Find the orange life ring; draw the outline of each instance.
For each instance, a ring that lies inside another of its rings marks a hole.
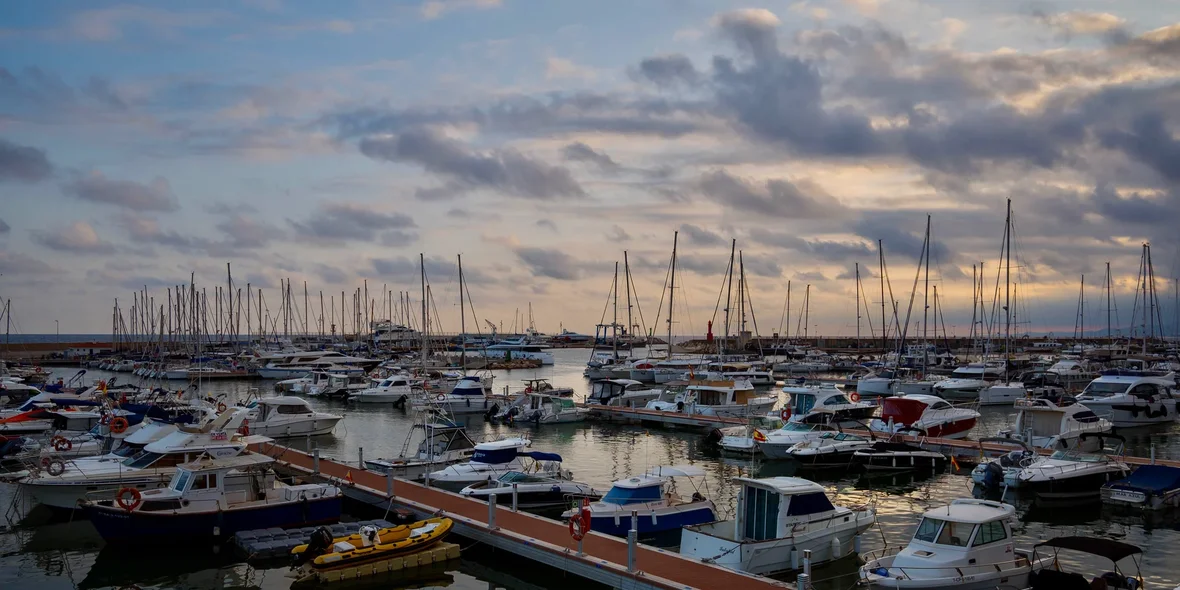
[[[128,420],[121,416],[112,419],[109,426],[110,430],[113,434],[120,434],[126,431],[129,426]]]
[[[849,397],[852,402],[856,403],[860,402],[861,398],[861,396],[855,391],[851,393]]]
[[[136,508],[141,502],[142,495],[136,488],[126,487],[119,490],[116,500],[120,507],[130,512]]]
[[[53,448],[59,452],[66,452],[72,449],[72,441],[62,436],[56,436],[51,441]]]
[[[39,366],[38,366],[34,368],[35,372],[35,373],[39,374],[42,373],[42,368]]]
[[[784,407],[780,412],[780,418],[784,421],[789,421],[791,417],[792,412],[790,407]]]
[[[219,402],[217,406],[217,409],[219,413],[224,413],[227,409],[227,405],[223,402]]]
[[[572,539],[580,542],[591,529],[591,515],[589,507],[589,501],[583,498],[581,507],[579,511],[570,517],[569,528]]]

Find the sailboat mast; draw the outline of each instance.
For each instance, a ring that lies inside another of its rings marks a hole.
[[[786,325],[785,338],[788,343],[790,342],[790,333],[789,329],[790,325],[790,312],[791,310],[790,303],[792,282],[789,279],[787,289],[785,315]]]
[[[718,341],[718,355],[724,354],[724,346],[729,336],[732,283],[734,264],[734,256],[736,248],[736,239],[731,240],[731,255],[727,272],[727,279],[728,283],[726,295],[726,306],[724,309],[724,329],[723,338]]]
[[[880,292],[881,298],[881,324],[882,328],[881,349],[882,355],[887,351],[887,335],[886,314],[884,264],[882,243],[882,239],[878,239]]]
[[[928,214],[925,235],[924,254],[925,262],[924,260],[925,271],[923,329],[923,372],[924,374],[929,363],[928,354],[928,326],[930,306],[929,305],[929,287],[930,237],[931,219],[931,215]]]
[[[742,335],[746,330],[746,310],[745,301],[748,294],[745,288],[744,261],[743,254],[739,250],[738,255],[739,279],[738,324],[738,337],[740,341]]]
[[[422,299],[421,310],[422,317],[421,334],[421,363],[423,372],[425,376],[427,357],[427,344],[428,334],[427,315],[426,278],[424,266],[424,254],[420,252],[420,279]]]
[[[631,276],[629,270],[628,253],[624,250],[624,268],[627,304],[627,319],[628,323],[624,332],[628,337],[628,342],[633,345],[633,339],[631,335],[632,326],[633,328],[631,293]]]
[[[1005,381],[1009,382],[1008,373],[1008,367],[1010,358],[1011,344],[1010,335],[1011,319],[1010,296],[1011,291],[1010,286],[1010,272],[1011,250],[1010,234],[1011,228],[1011,199],[1007,199],[1007,212],[1005,226],[1004,251],[1005,253],[1005,309],[1006,317],[1005,340]]]
[[[1106,261],[1106,271],[1105,282],[1107,297],[1107,330],[1111,348],[1110,352],[1113,354],[1114,339],[1112,329],[1112,320],[1111,307],[1112,303],[1111,290],[1110,261]]]
[[[805,340],[809,338],[809,300],[810,284],[807,283],[805,293],[805,303],[804,326]]]
[[[668,339],[667,346],[667,355],[670,360],[672,356],[673,346],[672,340],[674,300],[675,278],[675,274],[678,239],[678,230],[674,234],[674,246],[673,248],[670,272],[669,295]]]
[[[856,347],[859,353],[860,348],[861,330],[860,332],[861,322],[861,285],[859,271],[859,262],[855,262],[855,277],[856,285],[855,289],[856,305],[856,317],[857,321],[856,326]]]
[[[618,263],[616,260],[615,265],[613,284],[613,309],[612,332],[612,358],[618,359],[618,294],[617,290],[618,286]]]
[[[464,278],[461,261],[461,254],[457,254],[457,260],[459,279],[460,309],[460,323],[461,327],[460,338],[461,364],[464,374],[466,373],[465,354],[466,343],[465,332],[465,315]]]

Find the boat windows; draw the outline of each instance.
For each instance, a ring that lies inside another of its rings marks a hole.
[[[810,412],[813,408],[815,404],[815,396],[811,394],[801,394],[794,394],[793,405],[793,412],[797,414],[804,415]]]
[[[183,492],[188,484],[192,476],[192,473],[187,471],[179,471],[175,477],[171,486],[172,489],[179,492]]]
[[[1112,382],[1092,381],[1085,389],[1082,394],[1097,397],[1107,397],[1119,394],[1125,393],[1131,384],[1123,382]]]
[[[1094,423],[1100,421],[1100,419],[1094,412],[1090,411],[1080,411],[1074,414],[1074,419],[1079,422],[1084,423]]]
[[[981,524],[975,539],[972,543],[972,546],[979,546],[1005,540],[1007,537],[1007,533],[1001,521],[993,521]]]
[[[824,401],[823,405],[827,406],[838,405],[848,405],[852,403],[848,400],[846,396],[842,395],[834,395],[829,397]]]
[[[289,415],[296,414],[308,414],[312,412],[309,407],[297,405],[279,405],[277,408],[277,413]]]
[[[1129,392],[1131,395],[1141,399],[1148,400],[1152,399],[1158,395],[1158,389],[1154,384],[1142,383],[1131,388]]]
[[[608,503],[621,505],[657,501],[661,499],[660,486],[655,485],[638,488],[627,488],[613,487],[601,501]]]
[[[782,429],[783,431],[794,432],[810,432],[815,430],[815,425],[811,425],[794,422],[785,425]]]
[[[132,443],[128,443],[124,441],[120,447],[114,451],[114,454],[121,457],[130,457],[142,451],[144,445],[140,445]]]
[[[833,506],[827,496],[822,492],[813,492],[815,493],[801,494],[792,496],[788,508],[787,516],[799,516],[826,512],[834,510]]]
[[[746,539],[757,541],[776,538],[779,509],[780,494],[774,491],[750,486],[746,486],[743,534]]]
[[[943,526],[936,541],[937,544],[944,545],[962,547],[968,546],[974,525],[966,523],[947,521]]]
[[[200,475],[196,475],[192,487],[193,490],[202,489],[217,489],[217,473],[210,473],[212,474]]]
[[[915,540],[933,543],[938,536],[938,533],[944,521],[930,518],[924,518],[919,525],[917,530],[914,535]]]

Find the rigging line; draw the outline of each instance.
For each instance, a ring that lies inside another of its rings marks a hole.
[[[641,328],[646,334],[647,328],[639,301],[637,289],[632,278],[628,264],[625,270],[627,278],[628,288],[631,292],[633,296],[635,306],[640,319],[640,324]]]
[[[658,325],[661,316],[664,299],[668,292],[669,279],[671,275],[673,260],[674,262],[674,256],[670,256],[663,285],[661,289],[661,295],[660,302],[655,320],[655,325]],[[669,343],[669,358],[671,355],[671,343]],[[651,353],[649,349],[649,357]]]
[[[733,259],[731,255],[725,274],[722,277],[722,285],[719,291],[712,318],[712,323],[716,326],[716,320],[722,295],[727,291],[726,283],[727,279],[731,280],[733,268]],[[726,334],[728,335],[728,330],[729,326],[728,323],[725,327]]]

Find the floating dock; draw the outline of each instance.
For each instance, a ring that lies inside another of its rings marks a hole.
[[[413,482],[367,471],[279,445],[252,445],[251,450],[276,458],[278,468],[304,476],[323,478],[340,486],[347,497],[378,508],[407,509],[422,517],[444,515],[454,520],[454,534],[611,587],[639,590],[680,590],[728,588],[747,590],[793,589],[794,585],[744,573],[686,558],[677,553],[637,544],[633,554],[626,540],[593,532],[585,536],[581,545],[571,537],[566,524],[491,503],[487,504]]]

